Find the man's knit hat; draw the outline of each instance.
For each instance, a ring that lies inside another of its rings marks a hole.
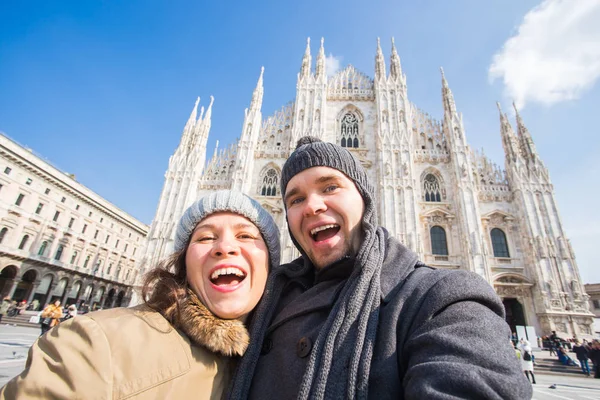
[[[299,139],[295,150],[286,161],[282,170],[281,189],[282,196],[285,197],[286,189],[289,182],[295,175],[308,168],[321,166],[333,168],[343,173],[354,182],[357,188],[364,200],[365,204],[373,202],[374,196],[374,190],[362,165],[347,149],[332,143],[324,142],[317,138],[308,136]]]
[[[246,218],[254,224],[259,230],[268,248],[270,268],[278,266],[280,261],[280,250],[279,231],[272,217],[258,202],[246,195],[237,191],[221,190],[210,194],[198,200],[187,209],[182,216],[178,224],[175,235],[174,248],[176,252],[183,250],[188,243],[191,235],[198,223],[205,218],[210,215],[217,212],[232,212],[240,215]]]

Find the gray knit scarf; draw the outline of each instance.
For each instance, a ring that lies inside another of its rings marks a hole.
[[[366,399],[368,394],[368,381],[379,317],[379,310],[381,295],[381,270],[385,255],[387,232],[382,228],[376,226],[376,214],[371,194],[361,193],[365,202],[365,208],[362,224],[364,239],[356,258],[354,267],[320,332],[314,344],[298,395],[298,399]],[[313,267],[305,255],[306,261],[303,266],[291,264],[277,268],[271,274],[262,300],[253,317],[250,327],[251,342],[236,371],[229,396],[230,399],[247,399],[254,371],[260,355],[262,342],[287,279],[303,276]]]

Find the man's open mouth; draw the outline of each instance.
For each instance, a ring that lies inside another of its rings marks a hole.
[[[220,268],[214,271],[213,272],[210,277],[210,281],[217,286],[223,286],[236,285],[243,281],[246,277],[246,273],[240,269],[235,267],[223,267],[225,268]]]
[[[340,226],[336,224],[328,224],[315,228],[310,231],[310,235],[313,240],[317,242],[326,240],[331,238],[337,234],[340,229]]]

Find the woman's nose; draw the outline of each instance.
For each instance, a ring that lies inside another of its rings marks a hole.
[[[214,256],[221,257],[225,255],[236,255],[239,251],[239,247],[233,238],[220,238],[215,244],[213,248],[213,252],[212,252]]]

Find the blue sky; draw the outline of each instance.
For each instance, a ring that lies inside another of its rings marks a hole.
[[[600,282],[600,268],[595,268],[594,250],[600,231],[600,218],[591,206],[600,195],[597,156],[600,144],[596,120],[600,94],[596,81],[600,73],[600,37],[598,0],[529,0],[379,1],[368,4],[356,1],[253,2],[135,1],[124,2],[76,1],[1,2],[0,11],[0,131],[29,147],[61,169],[77,175],[77,180],[145,223],[151,223],[163,183],[164,172],[197,96],[201,96],[201,105],[208,105],[210,94],[215,97],[208,154],[217,138],[223,146],[234,141],[239,133],[261,66],[265,66],[263,113],[266,117],[292,99],[307,36],[313,37],[313,58],[320,37],[325,37],[325,52],[343,66],[350,64],[373,76],[376,38],[381,37],[384,53],[389,60],[390,38],[394,36],[408,82],[409,100],[439,119],[442,110],[439,66],[443,66],[459,110],[463,113],[467,137],[473,148],[484,147],[487,155],[500,165],[504,163],[496,101],[508,112],[513,99],[523,108],[521,113],[551,174],[564,226],[574,246],[584,282]]]

